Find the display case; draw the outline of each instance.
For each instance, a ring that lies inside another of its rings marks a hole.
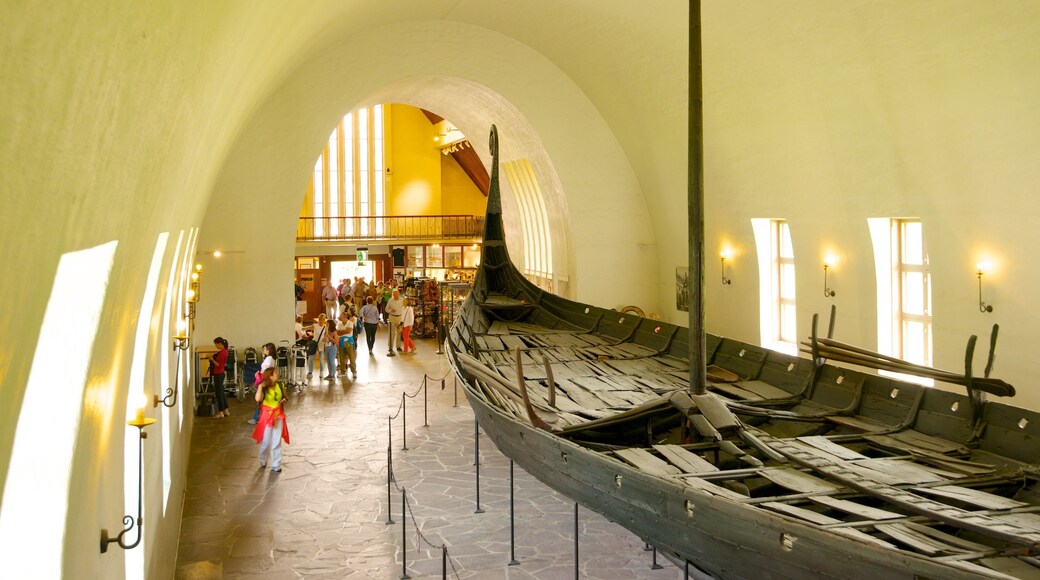
[[[415,277],[407,280],[405,287],[405,296],[409,298],[415,314],[415,320],[412,333],[414,337],[425,338],[435,337],[439,318],[438,313],[440,304],[437,281],[427,278]]]
[[[445,331],[450,328],[455,318],[461,309],[463,303],[468,296],[471,290],[471,285],[467,283],[457,282],[439,282],[440,295],[439,312],[440,318],[440,322],[443,323]]]

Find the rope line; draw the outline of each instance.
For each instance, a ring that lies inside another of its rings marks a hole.
[[[447,549],[446,543],[437,546],[433,543],[422,533],[420,529],[406,491],[405,493],[405,507],[416,531],[416,554],[420,553],[421,547],[419,543],[420,538],[429,548],[439,551],[447,553],[447,560],[451,565],[453,573],[457,579],[459,576],[455,564],[454,559]]]

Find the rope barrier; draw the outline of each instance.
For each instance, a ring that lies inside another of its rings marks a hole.
[[[416,532],[416,544],[417,552],[421,549],[420,541],[432,549],[441,551],[444,559],[451,565],[452,572],[455,578],[459,579],[459,573],[454,560],[450,555],[446,543],[439,545],[435,544],[423,535],[416,519],[405,489],[399,486],[394,472],[391,451],[392,445],[388,443],[387,477],[388,481],[388,501],[389,503],[389,486],[391,485],[401,493],[404,500],[403,511],[407,511],[407,517],[411,520]],[[390,424],[405,411],[405,398],[416,398],[419,393],[425,390],[428,380],[440,381],[442,391],[445,387],[445,380],[452,372],[450,371],[440,378],[436,378],[425,374],[416,391],[410,395],[403,391],[401,400],[394,414],[388,416],[388,436],[390,436]],[[393,523],[391,512],[391,505],[388,503],[388,524]],[[402,526],[406,516],[402,512]],[[402,545],[402,550],[406,549]]]

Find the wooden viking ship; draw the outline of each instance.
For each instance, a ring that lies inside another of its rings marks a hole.
[[[505,455],[550,487],[627,528],[665,555],[719,578],[1040,578],[1040,467],[1037,448],[1040,414],[988,398],[1014,395],[1013,387],[990,376],[996,327],[984,376],[972,376],[973,339],[969,341],[964,374],[921,367],[813,334],[804,344],[807,356],[791,356],[727,338],[703,334],[707,382],[705,393],[690,392],[691,335],[681,326],[566,300],[533,286],[510,262],[504,241],[498,175],[498,131],[491,129],[492,173],[482,260],[473,289],[445,340],[447,352],[481,428]],[[881,376],[874,369],[914,374],[964,388],[964,394]]]

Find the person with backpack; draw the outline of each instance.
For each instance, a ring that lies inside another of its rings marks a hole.
[[[323,313],[316,318],[314,323],[311,328],[310,338],[307,344],[308,368],[307,379],[312,378],[314,363],[314,358],[318,356],[322,346],[321,344],[325,336],[327,319],[325,314]],[[321,370],[321,364],[319,361],[319,373]]]
[[[270,452],[270,460],[271,472],[277,473],[282,471],[282,454],[281,445],[283,441],[289,445],[290,439],[284,409],[284,404],[287,400],[284,384],[281,380],[276,367],[270,367],[263,371],[263,376],[260,386],[255,395],[255,401],[261,406],[261,416],[251,437],[260,445],[259,452],[259,461],[261,470],[268,466],[268,452]]]

